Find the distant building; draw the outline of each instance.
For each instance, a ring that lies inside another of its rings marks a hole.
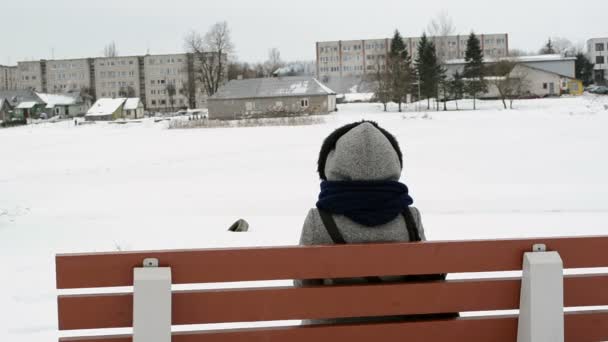
[[[45,109],[43,111],[47,117],[59,116],[66,117],[70,117],[83,116],[91,106],[91,97],[87,95],[84,95],[79,92],[69,92],[71,93],[59,94],[55,94],[37,93],[37,96],[46,103]]]
[[[129,97],[139,97],[148,110],[165,112],[188,108],[206,108],[207,95],[197,71],[201,69],[201,62],[196,55],[189,53],[178,54],[111,57],[55,60],[21,61],[14,70],[16,82],[14,86],[17,89],[27,89],[43,93],[51,93],[62,94],[67,92],[80,91],[96,98]],[[221,57],[224,64],[224,79],[227,79],[227,55]]]
[[[33,90],[10,90],[6,91],[0,91],[0,99],[6,99],[13,109],[13,113],[14,117],[19,119],[38,118],[45,108],[46,104]]]
[[[17,90],[17,66],[8,66],[0,65],[0,91],[5,90]]]
[[[235,119],[255,117],[261,117],[284,116],[304,114],[326,114],[335,110],[336,106],[336,94],[313,77],[277,77],[273,78],[263,78],[239,80],[233,80],[221,87],[217,93],[208,99],[209,119]]]
[[[45,92],[52,93],[62,93],[70,91],[79,91],[85,89],[89,89],[93,88],[91,70],[93,70],[93,59],[69,59],[67,60],[50,60],[46,61],[46,88]]]
[[[361,77],[369,73],[374,73],[377,68],[384,68],[392,39],[388,38],[381,39],[337,41],[316,42],[317,70],[317,76],[322,82],[326,83],[332,78],[355,76]],[[428,37],[438,46],[439,56],[442,60],[464,58],[469,34],[443,37]],[[495,58],[508,56],[508,34],[480,34],[478,36],[485,56]],[[413,61],[417,55],[417,45],[422,37],[404,37],[404,44]]]
[[[575,57],[564,57],[560,55],[539,55],[537,56],[525,56],[509,58],[488,58],[484,61],[486,65],[490,66],[502,59],[506,59],[513,62],[515,66],[511,73],[511,77],[524,77],[526,84],[527,92],[529,96],[549,96],[560,95],[566,93],[578,94],[582,93],[582,83],[575,80]],[[455,60],[450,60],[446,62],[446,73],[449,77],[453,76],[457,71],[462,74],[465,64],[464,58]],[[498,97],[497,88],[489,84],[488,92],[480,97],[493,98]]]
[[[94,65],[95,92],[99,98],[114,97],[138,97],[145,98],[145,92],[141,92],[145,85],[141,84],[143,76],[143,64],[142,57],[132,56],[126,57],[116,57],[94,58]]]
[[[19,89],[26,90],[27,89],[40,92],[47,92],[46,83],[46,62],[44,59],[39,61],[30,61],[18,62],[17,79],[18,84],[17,88]]]
[[[608,81],[608,37],[604,38],[595,38],[587,40],[587,52],[589,60],[594,63],[594,67],[593,78],[595,83],[602,84],[606,84]]]
[[[85,120],[90,121],[110,121],[118,119],[133,119],[143,117],[143,104],[139,98],[101,98],[96,101],[87,112],[85,115]]]

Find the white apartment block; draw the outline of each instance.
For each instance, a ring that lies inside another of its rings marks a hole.
[[[392,39],[386,38],[382,39],[338,41],[316,42],[317,70],[317,75],[320,79],[331,77],[360,76],[373,72],[379,68],[383,69]],[[439,59],[446,60],[464,58],[469,34],[443,37],[428,37],[436,44]],[[478,35],[484,55],[488,57],[504,57],[508,55],[508,34],[483,34]],[[417,55],[417,47],[420,37],[404,37],[404,43],[413,61]]]
[[[31,89],[38,92],[46,92],[46,83],[43,87],[43,75],[46,75],[46,71],[42,72],[46,69],[46,61],[26,61],[24,62],[18,62],[17,71],[18,89]]]
[[[95,98],[140,97],[146,109],[153,111],[168,111],[186,107],[191,108],[206,108],[207,97],[200,81],[195,80],[197,67],[200,63],[192,53],[177,54],[113,57],[57,60],[46,60],[19,62],[12,72],[16,81],[14,86],[18,89],[31,89],[38,92],[49,93],[62,93],[87,88]],[[223,61],[225,66],[224,75],[227,75],[227,56],[223,55]],[[0,91],[6,82],[0,75]],[[175,90],[175,95],[168,96],[172,86]],[[0,66],[1,75],[6,74],[5,67]]]
[[[98,58],[94,59],[94,76],[95,92],[99,98],[103,98],[108,97],[112,98],[119,97],[139,97],[143,99],[141,92],[142,85],[140,83],[140,58],[133,56],[128,57],[116,57]]]
[[[80,90],[84,88],[92,89],[91,74],[93,59],[69,59],[67,60],[50,60],[46,61],[46,92],[51,93],[57,93]]]
[[[608,80],[608,38],[594,38],[587,41],[587,51],[588,57],[591,63],[594,63],[594,67],[593,78],[596,83],[606,83]]]
[[[8,66],[0,65],[0,90],[17,90],[17,66]]]
[[[145,107],[154,110],[167,110],[173,108],[178,108],[189,105],[189,70],[188,66],[189,56],[186,54],[172,54],[168,55],[149,55],[144,57],[145,85],[145,96],[146,100]],[[171,98],[168,91],[173,87],[175,91],[175,95]]]

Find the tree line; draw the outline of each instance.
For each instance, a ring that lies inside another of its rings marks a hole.
[[[487,83],[485,76],[487,71],[484,65],[484,57],[478,37],[472,32],[468,38],[465,56],[465,65],[462,72],[456,72],[448,78],[445,62],[437,53],[436,42],[424,33],[418,43],[416,49],[416,56],[413,61],[407,50],[402,37],[397,29],[392,39],[390,50],[384,63],[380,60],[377,60],[373,77],[376,87],[375,96],[377,100],[383,104],[385,112],[389,102],[395,102],[398,106],[398,110],[402,112],[402,104],[416,100],[427,100],[427,109],[431,109],[431,99],[435,99],[436,109],[439,110],[440,100],[443,100],[443,109],[447,110],[446,99],[460,99],[467,95],[473,98],[474,108],[479,95],[487,90]]]

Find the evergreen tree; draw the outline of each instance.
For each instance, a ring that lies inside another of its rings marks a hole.
[[[391,49],[388,56],[387,63],[387,69],[390,75],[390,87],[391,99],[398,104],[400,113],[402,110],[402,104],[406,99],[406,95],[411,92],[413,78],[413,74],[411,66],[411,58],[410,58],[400,33],[396,30],[391,43]]]
[[[553,54],[557,53],[553,45],[551,38],[549,38],[547,42],[544,46],[540,51],[540,54]]]
[[[458,100],[463,98],[463,97],[465,90],[465,84],[462,78],[462,76],[457,70],[453,75],[451,80],[449,81],[449,85],[448,89],[451,97],[453,97],[455,101],[456,107],[457,111],[458,109]]]
[[[487,91],[487,85],[484,79],[483,53],[480,46],[480,41],[472,31],[467,42],[467,46],[465,54],[465,63],[463,75],[467,80],[465,88],[467,93],[473,97],[474,109],[476,109],[476,101],[478,94],[482,93]]]
[[[584,53],[580,52],[576,54],[575,67],[575,77],[583,82],[584,85],[586,86],[592,83],[593,79],[592,80],[593,66],[594,66]]]
[[[434,43],[428,39],[425,32],[419,42],[417,49],[417,55],[415,64],[418,75],[421,95],[427,99],[427,109],[430,109],[430,98],[438,96],[439,83],[442,75],[442,68],[438,61]]]

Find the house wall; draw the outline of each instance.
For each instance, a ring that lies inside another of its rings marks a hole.
[[[260,117],[276,115],[297,113],[306,114],[326,114],[330,112],[328,109],[332,101],[335,105],[335,95],[318,95],[314,96],[299,96],[281,97],[227,100],[210,98],[208,102],[209,119],[237,119],[251,117]],[[302,107],[302,100],[308,100],[308,107]]]

